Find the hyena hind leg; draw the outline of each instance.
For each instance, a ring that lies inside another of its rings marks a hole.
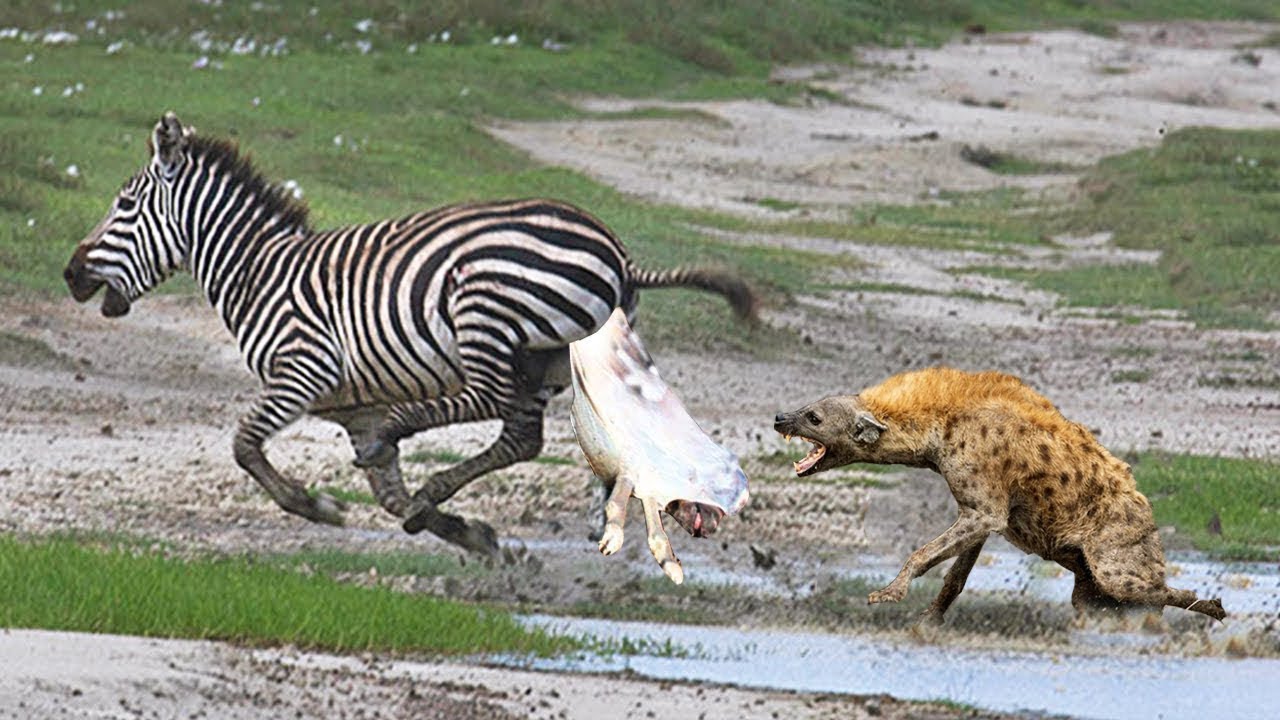
[[[1097,541],[1084,549],[1084,554],[1092,579],[1101,593],[1123,604],[1158,607],[1170,606],[1201,613],[1218,620],[1225,619],[1226,613],[1219,599],[1199,599],[1193,591],[1171,588],[1166,585],[1164,557],[1157,532],[1154,527],[1136,542],[1119,542],[1112,546],[1107,545],[1108,533],[1097,536]]]

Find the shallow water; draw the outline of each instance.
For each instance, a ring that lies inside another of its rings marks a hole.
[[[896,642],[849,635],[747,630],[527,615],[522,622],[559,633],[637,644],[644,648],[678,648],[674,653],[665,651],[627,655],[589,655],[532,662],[534,668],[590,672],[627,670],[655,679],[704,681],[773,689],[860,694],[885,693],[903,699],[931,700],[943,699],[996,711],[1062,714],[1083,718],[1138,720],[1185,718],[1239,720],[1273,717],[1280,706],[1280,660],[1015,652]]]

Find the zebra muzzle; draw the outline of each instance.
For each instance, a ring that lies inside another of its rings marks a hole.
[[[101,306],[101,313],[106,317],[112,318],[122,316],[129,312],[131,303],[125,295],[101,278],[88,271],[78,251],[72,258],[64,270],[63,277],[73,298],[78,302],[83,303],[89,300],[105,285],[106,289]]]
[[[113,286],[108,285],[102,301],[101,310],[102,315],[109,318],[120,317],[130,312],[131,304],[127,297],[117,291]]]
[[[106,282],[92,275],[85,269],[84,263],[79,260],[78,255],[73,257],[64,270],[63,277],[73,298],[78,302],[82,303],[88,301]]]

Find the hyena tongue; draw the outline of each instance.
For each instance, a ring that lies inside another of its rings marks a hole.
[[[814,467],[817,463],[825,454],[825,447],[815,443],[808,454],[799,461],[794,462],[794,466],[796,474],[801,474]]]

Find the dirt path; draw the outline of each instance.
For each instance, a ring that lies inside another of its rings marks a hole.
[[[1072,31],[971,36],[936,49],[870,49],[859,52],[859,68],[813,67],[778,70],[778,80],[802,82],[826,92],[801,105],[787,106],[749,100],[686,102],[587,99],[581,105],[597,112],[617,112],[654,107],[701,113],[703,119],[585,120],[493,126],[491,133],[549,164],[570,166],[632,194],[659,202],[756,214],[776,213],[759,202],[768,199],[800,204],[807,213],[870,203],[902,204],[934,198],[940,191],[975,191],[1010,185],[1061,193],[1069,191],[1075,179],[1070,173],[1013,177],[995,174],[961,157],[963,146],[984,147],[1039,161],[1083,167],[1111,154],[1157,144],[1165,131],[1195,125],[1239,128],[1280,126],[1280,52],[1273,48],[1254,49],[1255,65],[1235,46],[1264,37],[1269,26],[1245,23],[1122,25],[1119,38],[1108,39]]]
[[[940,363],[1011,371],[1023,376],[1115,451],[1156,450],[1280,458],[1280,387],[1205,383],[1205,377],[1280,375],[1280,332],[1205,331],[1155,315],[1136,325],[1061,313],[1053,297],[1010,283],[946,271],[975,262],[968,254],[783,237],[725,236],[732,241],[855,255],[867,265],[854,280],[904,285],[918,292],[829,292],[771,311],[769,322],[795,328],[807,344],[777,361],[675,353],[652,347],[665,376],[704,427],[743,458],[753,481],[753,504],[709,543],[674,537],[692,582],[729,581],[748,593],[662,595],[651,582],[659,573],[634,537],[620,557],[602,559],[589,541],[592,481],[575,445],[564,397],[551,404],[546,452],[577,464],[527,463],[474,483],[450,504],[455,511],[492,522],[515,545],[510,568],[475,578],[389,579],[397,587],[463,598],[519,602],[556,611],[644,596],[684,613],[706,612],[714,602],[754,625],[835,624],[844,610],[811,615],[793,598],[812,597],[831,584],[829,567],[861,556],[897,558],[950,523],[953,507],[944,485],[926,472],[817,485],[792,478],[783,444],[768,427],[774,412],[834,391],[852,391],[900,370]],[[1260,49],[1261,65],[1233,62],[1233,43],[1263,33],[1259,26],[1127,26],[1118,41],[1065,32],[980,38],[934,50],[868,51],[866,70],[806,70],[807,78],[850,101],[795,108],[748,101],[691,104],[723,122],[649,120],[508,125],[492,131],[546,161],[574,166],[647,198],[758,213],[762,197],[801,202],[814,212],[851,203],[928,197],[931,189],[977,189],[1021,181],[1058,191],[1070,187],[1071,175],[1008,179],[956,159],[961,145],[979,143],[1033,158],[1080,164],[1109,153],[1158,142],[1160,129],[1199,123],[1280,127],[1280,116],[1264,104],[1280,98],[1280,52]],[[91,306],[0,298],[0,531],[28,533],[80,530],[119,532],[207,550],[285,552],[306,547],[357,551],[450,552],[431,537],[406,537],[379,509],[355,503],[345,528],[318,527],[285,515],[235,466],[230,451],[232,431],[256,389],[215,315],[197,298],[146,298],[125,318],[108,322]],[[359,698],[370,705],[445,717],[569,717],[603,698],[620,698],[629,712],[664,709],[659,718],[694,708],[710,717],[859,717],[872,712],[867,701],[493,670],[446,662],[420,668],[442,690],[429,701],[409,695],[408,675],[353,666],[350,659],[299,662],[210,645],[119,640],[140,669],[213,664],[224,670],[185,675],[203,710],[231,701],[228,717],[268,717],[229,688],[244,686],[305,713],[337,698],[332,679],[358,677]],[[308,482],[363,491],[345,439],[334,425],[304,420],[269,446],[277,465]],[[1025,266],[1155,260],[1113,248],[1101,238],[1059,240],[1060,247],[1007,259]],[[131,679],[105,678],[99,690],[74,696],[70,708],[117,708],[117,697],[166,714],[178,706]],[[77,653],[85,639],[11,633],[0,638],[0,667],[26,667],[23,652]],[[494,425],[446,428],[414,439],[404,449],[475,453],[492,438]],[[52,671],[23,675],[22,686],[50,704],[65,698],[71,677]],[[776,569],[757,568],[752,546],[778,553]],[[415,486],[435,465],[408,465]],[[1145,383],[1114,380],[1127,370],[1145,371]],[[0,712],[25,718],[24,709],[0,704]]]

